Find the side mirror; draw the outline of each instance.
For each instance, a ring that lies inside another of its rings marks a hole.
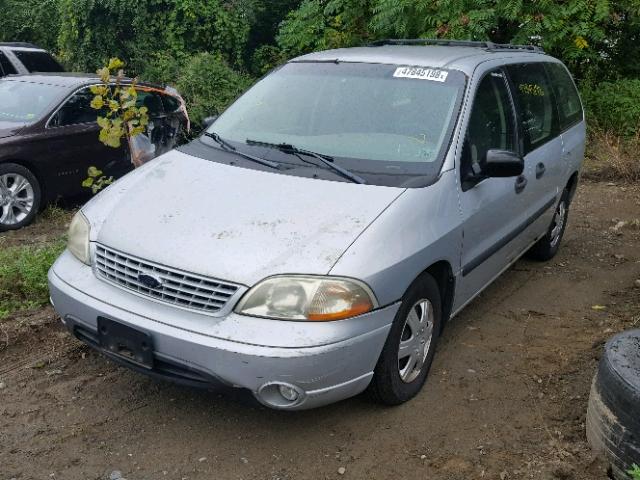
[[[219,115],[215,115],[204,118],[204,119],[202,123],[203,125],[203,129],[208,129],[217,119]]]
[[[511,151],[495,149],[488,150],[484,161],[481,167],[484,174],[489,177],[513,177],[521,175],[524,169],[524,161],[522,157]]]

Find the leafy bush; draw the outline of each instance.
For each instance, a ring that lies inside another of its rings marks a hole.
[[[205,117],[222,112],[231,102],[250,86],[252,82],[251,78],[230,68],[221,56],[207,53],[201,53],[188,58],[181,67],[180,72],[175,83],[177,88],[187,103],[189,110],[189,114],[193,124],[197,126]]]
[[[60,16],[59,12],[60,0],[0,0],[0,41],[22,41],[31,42],[54,52],[57,50],[57,42],[60,26]]]
[[[49,295],[47,281],[47,272],[55,260],[65,248],[64,240],[60,240],[43,246],[27,246],[3,247],[0,251],[0,319],[16,311],[41,306],[47,303]]]
[[[640,79],[624,79],[613,82],[602,82],[594,86],[582,88],[582,96],[587,113],[587,120],[591,125],[600,129],[607,133],[627,137],[636,135],[640,129]]]
[[[169,52],[174,56],[190,55],[202,51],[216,51],[233,65],[242,65],[249,32],[249,23],[241,14],[240,10],[222,0],[79,0],[58,0],[60,4],[59,54],[70,68],[81,71],[93,71],[108,62],[109,58],[116,57],[126,60],[132,74],[139,74],[156,52]]]

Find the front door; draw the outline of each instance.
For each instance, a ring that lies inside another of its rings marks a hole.
[[[485,74],[478,85],[468,123],[466,136],[459,164],[461,183],[460,201],[463,220],[463,246],[461,260],[462,273],[456,296],[454,309],[460,308],[499,274],[522,249],[520,232],[523,211],[526,207],[523,197],[526,188],[521,188],[523,178],[489,178],[483,173],[481,165],[489,149],[509,150],[519,154],[519,146],[514,108],[508,87],[505,72],[501,69],[496,69]]]
[[[130,167],[125,147],[117,148],[107,147],[99,141],[99,128],[96,121],[99,112],[90,106],[93,96],[88,87],[77,92],[64,102],[62,106],[49,122],[44,137],[46,146],[52,154],[48,167],[50,178],[56,178],[60,195],[72,195],[84,191],[91,191],[82,187],[83,181],[87,178],[89,167],[95,167],[104,172],[105,176],[122,176]]]

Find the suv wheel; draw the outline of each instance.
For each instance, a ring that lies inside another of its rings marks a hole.
[[[408,401],[420,391],[425,381],[433,359],[441,327],[441,300],[438,285],[431,275],[423,274],[409,288],[405,294],[374,372],[374,376],[369,387],[369,393],[375,401],[389,405],[396,405]]]
[[[546,234],[526,253],[528,257],[536,260],[543,261],[549,260],[555,256],[559,248],[567,223],[570,203],[569,201],[570,197],[569,190],[565,189],[557,206],[554,216]]]
[[[40,206],[41,198],[41,192],[39,184],[37,180],[30,170],[18,164],[6,163],[8,164],[0,164],[0,231],[12,230],[21,228],[32,222]]]

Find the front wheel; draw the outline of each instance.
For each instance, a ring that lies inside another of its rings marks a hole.
[[[375,401],[389,405],[396,405],[406,402],[417,394],[424,384],[433,359],[441,327],[441,300],[438,285],[431,275],[423,274],[409,288],[405,294],[374,372],[374,376],[368,391]]]
[[[20,165],[11,163],[0,164],[0,231],[12,230],[21,228],[32,222],[39,208],[41,200],[41,193],[38,181],[30,170]]]
[[[548,229],[546,234],[527,252],[527,256],[535,260],[546,261],[554,257],[559,249],[560,244],[566,228],[568,218],[570,194],[568,189],[565,189],[557,206],[551,224]]]

